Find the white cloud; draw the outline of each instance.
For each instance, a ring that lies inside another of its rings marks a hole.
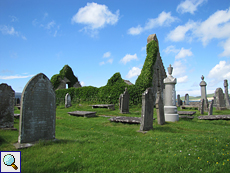
[[[146,26],[142,27],[139,24],[137,27],[133,27],[128,30],[128,34],[135,35],[137,35],[147,30],[150,30],[156,27],[163,26],[168,26],[172,23],[178,20],[176,17],[171,16],[171,12],[166,13],[164,10],[163,12],[159,14],[157,18],[152,19],[148,19],[148,20],[145,25]]]
[[[184,83],[188,81],[188,76],[185,76],[177,78],[177,83]]]
[[[85,24],[86,26],[85,30],[89,29],[93,30],[105,27],[106,24],[110,24],[113,25],[117,23],[119,15],[119,11],[118,9],[114,15],[111,11],[110,12],[106,5],[101,5],[93,2],[91,3],[86,3],[88,4],[84,7],[80,8],[76,14],[72,17],[72,23],[78,23]]]
[[[14,16],[8,16],[11,18],[11,22],[18,22],[18,18]]]
[[[211,83],[210,81],[210,86],[214,86],[215,85],[221,81],[225,80],[226,79],[230,80],[230,64],[225,61],[220,61],[216,66],[211,69],[207,77],[212,79]]]
[[[26,78],[34,76],[35,75],[20,76],[22,75],[16,75],[14,76],[0,76],[0,79],[8,80],[11,79],[15,79]]]
[[[119,61],[122,62],[124,64],[125,64],[130,61],[135,59],[138,60],[137,56],[135,53],[134,55],[126,54],[125,57],[124,57]]]
[[[182,14],[188,12],[192,14],[194,14],[194,13],[197,9],[198,6],[202,4],[202,3],[208,1],[206,0],[186,0],[182,2],[177,6],[177,12],[182,13]]]
[[[223,45],[222,43],[222,45],[224,49],[224,53],[223,51],[219,56],[225,57],[223,56],[230,57],[230,38],[228,39],[227,40]]]
[[[168,54],[172,52],[175,53],[179,52],[180,50],[175,48],[175,46],[171,45],[169,46],[165,49],[163,51]]]
[[[8,35],[6,34],[13,35],[17,35],[18,36],[19,35],[17,31],[15,31],[14,27],[8,27],[5,25],[1,26],[0,25],[0,30],[2,33],[3,34]]]
[[[128,73],[126,76],[126,78],[130,79],[130,78],[140,75],[141,71],[141,69],[137,67],[133,67]]]
[[[180,25],[173,30],[167,35],[166,39],[168,39],[175,42],[182,41],[185,39],[185,34],[190,30],[196,26],[196,23],[190,20],[184,25],[185,26]]]
[[[104,65],[106,63],[103,61],[98,64],[100,65]]]
[[[107,58],[111,56],[111,53],[110,52],[106,52],[105,54],[104,52],[103,58]]]
[[[178,54],[175,56],[175,59],[179,59],[184,58],[187,56],[192,56],[193,54],[190,49],[185,49],[182,47]]]
[[[85,83],[82,81],[80,82],[81,86],[85,86]]]
[[[55,26],[56,22],[55,24],[55,21],[53,21],[49,22],[46,26],[46,29],[50,29]]]
[[[183,65],[181,61],[175,61],[172,67],[173,67],[173,70],[172,75],[175,77],[182,77],[185,73],[186,69],[186,65],[184,63]]]
[[[112,64],[113,60],[112,58],[107,61],[107,62],[111,64]]]
[[[21,35],[22,39],[27,40],[27,38],[26,37],[22,35],[22,37]]]

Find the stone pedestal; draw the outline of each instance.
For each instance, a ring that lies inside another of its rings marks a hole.
[[[201,92],[201,102],[204,98],[204,111],[207,112],[208,112],[208,103],[206,91],[206,87],[207,85],[205,81],[204,80],[204,76],[202,75],[201,79],[203,80],[200,82]]]
[[[172,73],[173,67],[172,69],[171,64],[168,68],[168,69],[169,76],[168,77],[164,79],[165,89],[165,94],[164,92],[165,99],[164,97],[165,103],[164,109],[165,117],[165,121],[168,122],[166,121],[174,122],[179,120],[179,116],[177,112],[176,101],[176,96],[175,85],[177,82],[176,78],[175,78],[171,75]]]

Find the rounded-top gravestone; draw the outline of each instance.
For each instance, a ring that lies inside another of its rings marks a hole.
[[[53,88],[52,84],[46,75],[42,73],[39,73],[31,79],[26,85],[22,93],[21,100],[20,120],[19,127],[19,134],[18,143],[26,143],[35,142],[40,140],[44,140],[55,139],[55,129],[56,113],[55,92]]]

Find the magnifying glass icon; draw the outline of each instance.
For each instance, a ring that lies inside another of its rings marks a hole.
[[[13,155],[9,154],[8,154],[4,156],[3,160],[4,164],[8,166],[12,166],[16,171],[18,168],[14,163],[15,163],[15,159]]]

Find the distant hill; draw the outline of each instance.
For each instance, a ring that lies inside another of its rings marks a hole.
[[[192,100],[190,101],[195,100],[200,100],[201,98],[201,96],[195,96],[197,97],[191,96],[189,96],[189,100]],[[214,98],[212,97],[216,94],[213,93],[211,94],[207,94],[207,98]],[[185,97],[183,96],[179,98],[182,100],[184,100]],[[230,98],[230,93],[229,96]]]

